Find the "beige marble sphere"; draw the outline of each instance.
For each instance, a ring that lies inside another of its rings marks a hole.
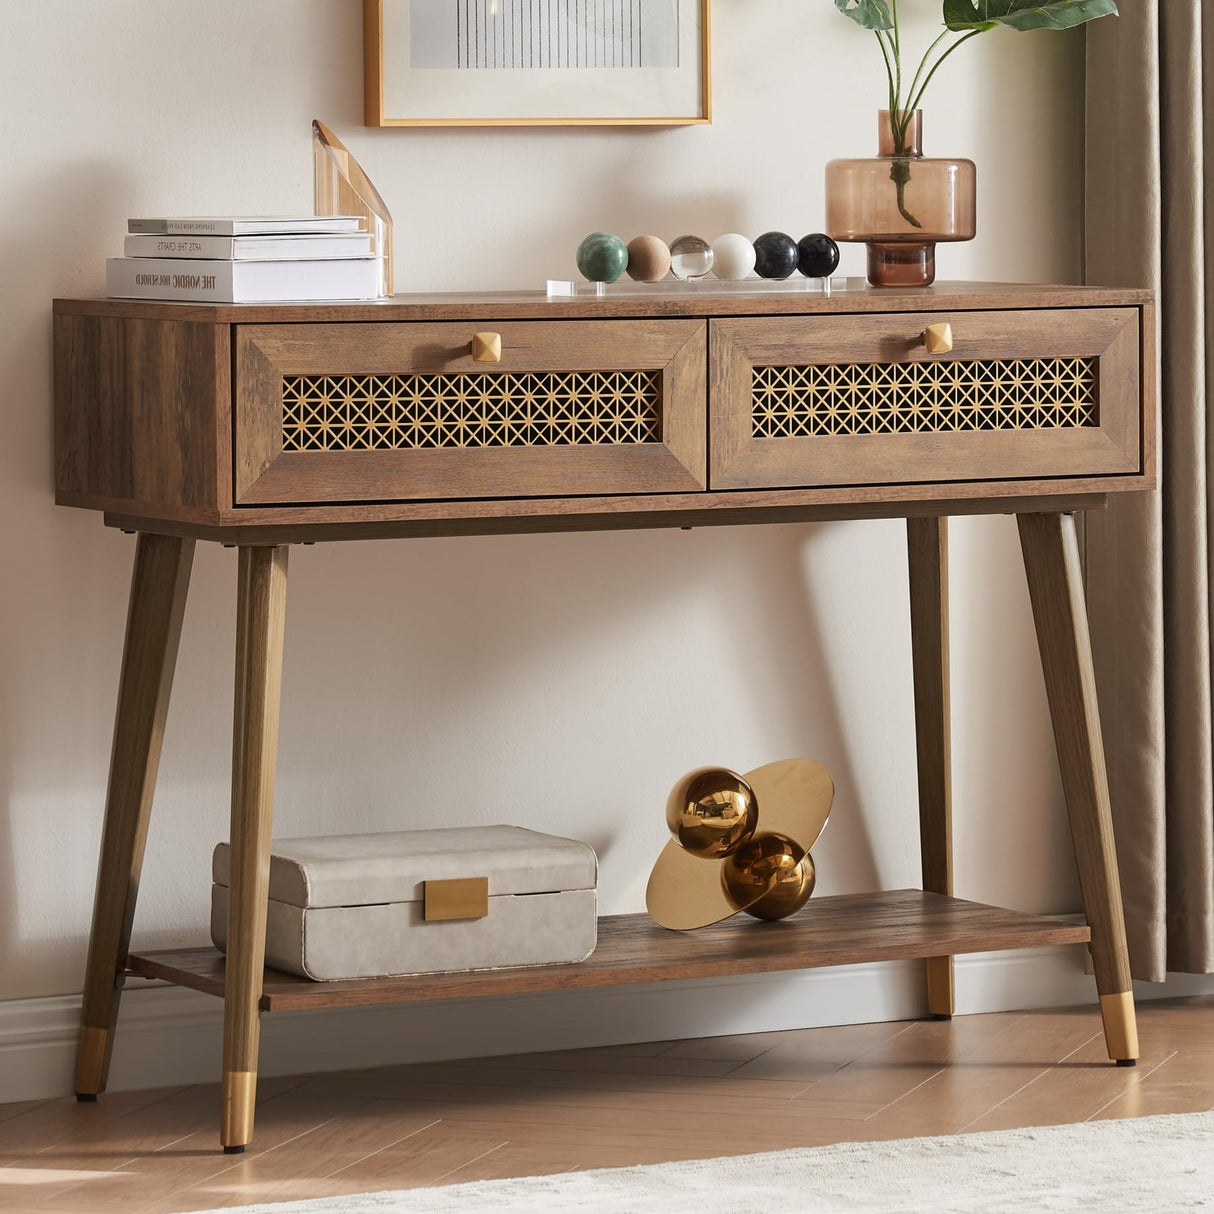
[[[666,277],[670,269],[671,257],[667,245],[657,236],[643,235],[633,239],[627,246],[629,257],[627,272],[632,279],[644,282],[656,282]]]

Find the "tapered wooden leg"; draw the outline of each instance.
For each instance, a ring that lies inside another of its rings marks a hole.
[[[252,1138],[254,1114],[267,911],[269,868],[279,717],[288,548],[284,547],[241,547],[239,563],[231,823],[231,868],[227,934],[221,1139],[225,1152],[239,1153]]]
[[[908,551],[922,874],[923,890],[952,895],[951,818],[951,775],[949,670],[947,518],[925,517],[907,519]],[[946,956],[927,959],[928,1010],[937,1017],[951,1016],[954,1009],[953,958]]]
[[[152,803],[191,570],[194,540],[140,533],[137,543],[129,602],[105,810],[105,816],[83,996],[82,1016],[75,1070],[75,1089],[79,1099],[90,1100],[105,1089]]]
[[[1138,1057],[1137,1031],[1095,681],[1074,516],[1067,514],[1023,514],[1018,517],[1020,535],[1086,916],[1092,932],[1091,948],[1109,1056],[1124,1065]]]

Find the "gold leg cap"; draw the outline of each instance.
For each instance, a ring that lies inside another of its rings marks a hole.
[[[95,1095],[103,1091],[106,1085],[107,1057],[112,1030],[82,1024],[79,1032],[75,1071],[74,1090],[79,1095]]]
[[[953,1016],[955,1003],[953,958],[948,956],[926,958],[927,987],[929,1011],[933,1016],[948,1017]]]
[[[1109,1058],[1116,1061],[1125,1061],[1137,1059],[1139,1055],[1139,1047],[1135,1007],[1131,991],[1100,995],[1100,1007]]]
[[[229,1072],[223,1074],[221,1123],[221,1142],[224,1148],[242,1148],[252,1140],[255,1108],[257,1073],[251,1071]]]

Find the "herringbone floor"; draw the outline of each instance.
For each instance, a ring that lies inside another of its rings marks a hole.
[[[66,1099],[0,1108],[0,1209],[26,1211],[149,1214],[588,1168],[762,1151],[847,1140],[889,1138],[1212,1109],[1214,1105],[1214,998],[1140,1004],[1142,1057],[1137,1068],[1116,1069],[1106,1061],[1097,1013],[1088,1008],[830,1028],[263,1080],[255,1144],[244,1157],[223,1156],[216,1147],[217,1088],[212,1085],[105,1095],[96,1106]]]

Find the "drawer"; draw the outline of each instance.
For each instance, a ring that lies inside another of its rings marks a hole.
[[[710,487],[718,489],[1053,478],[1137,473],[1141,466],[1141,412],[1139,322],[1136,308],[903,314],[899,315],[734,319],[711,321],[710,354],[711,432]],[[949,353],[932,355],[922,343],[925,328],[945,321],[951,325],[954,345]]]
[[[619,494],[698,491],[706,487],[706,323],[700,320],[588,321],[239,325],[235,342],[235,497],[237,505]],[[469,345],[477,330],[500,334],[501,357],[498,363],[474,362]]]

